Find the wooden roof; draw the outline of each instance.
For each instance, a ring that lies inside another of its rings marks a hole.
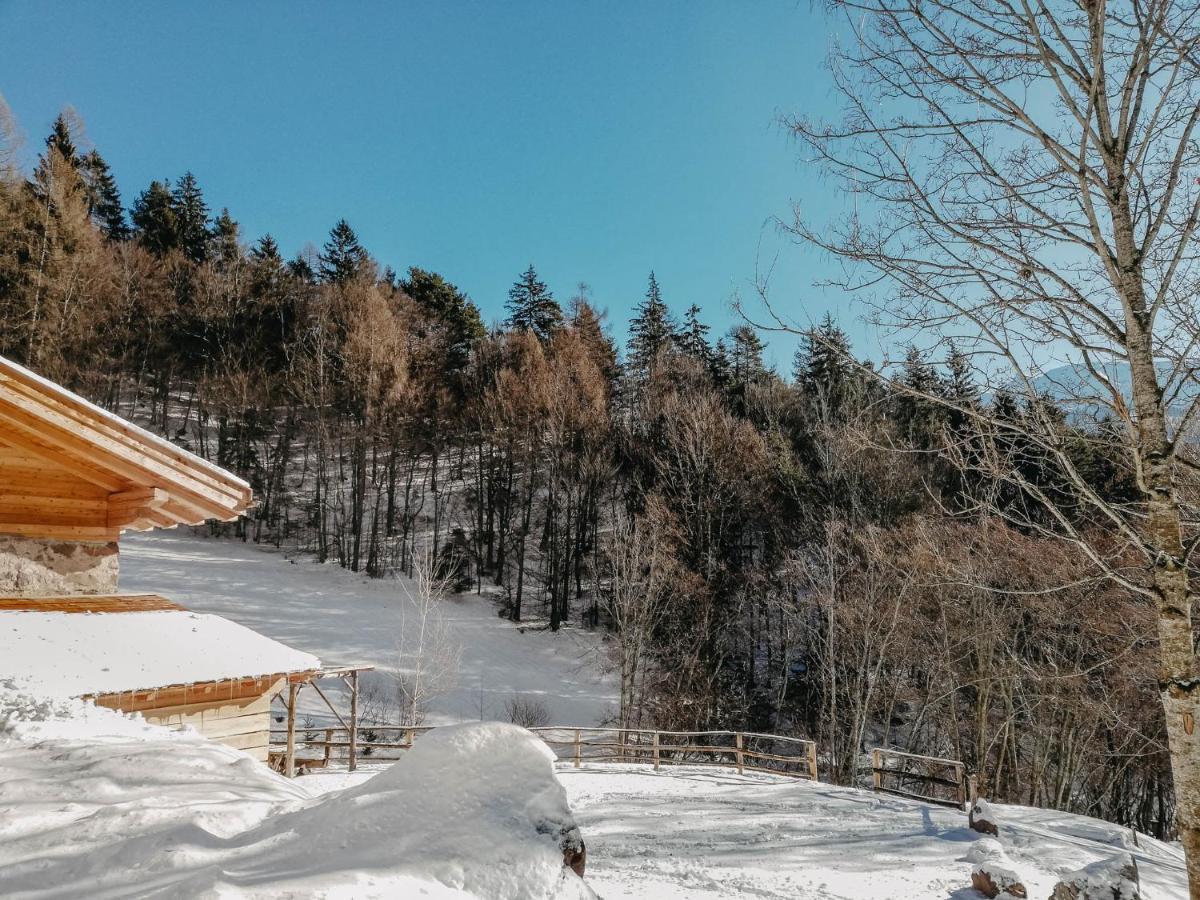
[[[8,359],[0,357],[0,463],[6,468],[0,491],[8,495],[8,507],[18,500],[17,510],[0,521],[0,532],[86,539],[114,539],[121,530],[198,524],[210,519],[233,520],[253,502],[250,485],[232,474],[110,413]]]

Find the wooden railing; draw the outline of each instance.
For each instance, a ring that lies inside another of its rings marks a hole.
[[[965,766],[961,761],[877,748],[872,751],[873,790],[942,805],[961,807],[967,800],[969,792]]]
[[[665,765],[718,766],[736,769],[740,773],[761,772],[817,781],[817,757],[815,741],[761,733],[724,731],[678,732],[643,729],[549,726],[532,728],[560,759],[579,767],[585,762],[620,762],[652,765],[656,770]],[[348,728],[332,727],[297,729],[296,766],[318,769],[348,757],[351,744]],[[388,761],[395,760],[431,727],[359,725],[356,746],[359,761]],[[273,743],[286,741],[286,730],[272,730]]]

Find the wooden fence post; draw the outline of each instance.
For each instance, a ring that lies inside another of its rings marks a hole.
[[[577,728],[574,733],[574,767],[578,769],[581,764],[581,731]]]
[[[405,731],[406,739],[407,749],[411,749],[414,743],[415,737],[415,733],[414,729],[410,728]]]
[[[352,671],[350,677],[351,697],[349,731],[349,748],[348,771],[353,772],[356,768],[358,725],[358,671]]]
[[[735,736],[735,749],[737,771],[739,775],[744,774],[743,738],[743,734],[739,732]]]
[[[656,729],[653,734],[653,765],[655,771],[659,771],[660,765],[660,738],[659,733]]]
[[[295,775],[295,723],[296,703],[298,684],[289,681],[287,721],[287,738],[285,762],[285,776],[292,779]]]
[[[978,784],[977,775],[972,774],[967,777],[967,801],[972,808],[978,796]]]
[[[331,756],[331,745],[333,732],[333,728],[326,728],[324,734],[324,739],[325,743],[323,756],[324,760],[324,768],[328,768]]]
[[[879,771],[882,767],[882,754],[881,749],[877,748],[872,750],[872,769],[873,789],[877,792],[881,790],[882,773]]]
[[[815,782],[818,780],[817,761],[817,748],[815,742],[808,742],[808,764],[810,780]]]

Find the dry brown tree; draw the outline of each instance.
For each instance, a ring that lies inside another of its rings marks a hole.
[[[1096,571],[1156,606],[1161,696],[1171,752],[1179,834],[1187,855],[1191,897],[1200,899],[1200,682],[1192,617],[1196,574],[1191,557],[1200,535],[1184,486],[1198,467],[1191,426],[1200,411],[1197,225],[1200,220],[1200,148],[1195,131],[1200,114],[1200,19],[1191,0],[838,0],[829,9],[839,35],[831,56],[832,80],[845,108],[837,123],[798,118],[790,123],[801,144],[845,192],[846,214],[834,223],[812,221],[798,208],[794,234],[849,264],[845,286],[868,294],[881,319],[898,328],[970,343],[981,370],[1032,400],[1047,387],[1045,373],[1066,363],[1074,374],[1058,387],[1078,415],[1085,409],[1114,419],[1111,440],[1136,476],[1136,502],[1111,503],[1070,460],[1061,426],[1039,403],[1017,421],[986,421],[986,411],[968,410],[985,428],[1015,431],[1056,464],[1071,491],[1052,495],[1001,462],[1000,472],[1043,508],[1025,522],[1073,542],[1090,556]],[[1137,570],[1122,569],[1076,525],[1082,514],[1107,524],[1141,559]]]

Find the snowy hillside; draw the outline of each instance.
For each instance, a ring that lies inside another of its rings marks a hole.
[[[249,544],[204,539],[175,531],[127,535],[121,543],[121,591],[159,593],[196,612],[219,614],[302,651],[313,653],[327,665],[362,663],[375,665],[379,671],[364,678],[364,685],[378,684],[383,692],[395,690],[388,676],[413,658],[411,584],[406,578],[375,580],[330,565],[320,566],[304,556],[291,561],[279,552]],[[492,601],[469,594],[447,600],[441,608],[447,635],[462,651],[444,692],[431,698],[429,724],[505,718],[505,703],[515,696],[539,699],[546,705],[552,724],[592,725],[601,722],[616,706],[616,685],[605,673],[605,656],[598,635],[567,628],[557,634],[516,625],[499,617]],[[315,716],[325,707],[311,694],[304,699]],[[409,645],[401,647],[400,634],[409,633]]]

